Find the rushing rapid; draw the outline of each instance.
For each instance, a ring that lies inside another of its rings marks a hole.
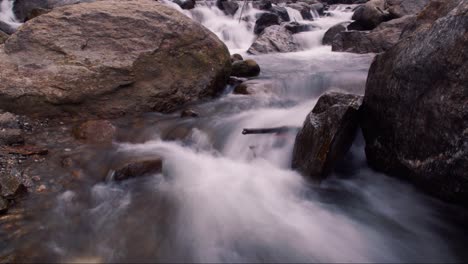
[[[305,22],[298,11],[288,8],[289,15],[298,21],[315,25],[318,30],[296,34],[303,51],[293,53],[250,56],[245,52],[255,39],[252,22],[259,11],[249,2],[241,14],[252,19],[239,19],[241,8],[233,17],[225,15],[211,3],[199,5],[192,11],[181,10],[176,4],[167,3],[208,28],[224,41],[232,53],[238,52],[257,61],[263,70],[258,79],[272,83],[270,92],[251,95],[233,95],[228,86],[224,96],[215,100],[191,105],[200,114],[199,118],[180,119],[178,114],[166,115],[149,115],[145,118],[157,121],[133,133],[140,143],[116,143],[113,155],[157,156],[163,159],[163,173],[122,183],[106,182],[64,191],[55,200],[52,209],[42,214],[29,243],[36,245],[34,259],[47,261],[96,262],[293,262],[443,262],[458,261],[450,240],[455,232],[439,215],[438,204],[404,183],[373,171],[366,165],[362,135],[358,135],[350,151],[331,177],[318,186],[307,182],[301,175],[290,169],[291,157],[295,136],[294,132],[283,135],[241,135],[243,128],[286,126],[300,127],[321,94],[332,90],[363,94],[368,69],[373,58],[373,54],[332,53],[330,47],[320,44],[326,30],[337,23],[350,20],[352,13],[344,6],[332,6],[325,18],[313,13],[315,20]],[[181,131],[188,136],[171,141],[165,140],[168,134]]]

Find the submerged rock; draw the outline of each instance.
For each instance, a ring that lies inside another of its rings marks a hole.
[[[86,142],[96,144],[111,143],[114,137],[116,132],[116,128],[110,121],[106,120],[91,120],[85,122],[74,128],[73,133],[75,138],[86,141]]]
[[[239,61],[235,61],[232,65],[232,69],[231,76],[240,77],[251,77],[258,76],[260,73],[260,67],[257,63],[257,62],[251,59],[246,59],[248,60]]]
[[[24,24],[17,33],[10,37],[0,51],[0,105],[8,111],[31,115],[56,117],[67,114],[89,117],[113,117],[128,113],[135,114],[151,111],[170,112],[188,102],[215,95],[221,92],[226,84],[230,73],[230,57],[227,48],[213,33],[176,10],[157,2],[148,0],[130,1],[104,0],[61,7]]]
[[[279,25],[275,25],[269,27],[265,29],[261,35],[256,39],[247,52],[254,55],[261,54],[280,52],[293,52],[299,50],[299,44],[295,41],[293,36],[291,32],[284,27]]]
[[[116,168],[113,174],[113,179],[117,181],[127,180],[131,178],[147,176],[154,174],[161,173],[162,169],[162,159],[158,158],[149,158],[147,159],[140,159],[133,161],[126,162],[122,164]]]
[[[181,116],[182,118],[187,117],[193,117],[191,118],[199,117],[199,113],[196,111],[192,109],[186,109],[181,112]]]
[[[419,17],[427,17],[431,22],[410,34],[385,53],[377,56],[370,68],[363,105],[363,132],[366,142],[366,153],[369,164],[374,168],[410,180],[419,186],[443,199],[462,203],[468,206],[468,95],[467,91],[468,75],[468,2],[464,0],[454,1],[433,1],[438,3],[427,7]],[[447,12],[440,12],[445,5],[451,5],[455,8]]]
[[[302,128],[297,135],[294,146],[292,162],[292,168],[297,170],[310,179],[319,181],[325,178],[332,170],[334,164],[344,156],[350,147],[355,136],[359,121],[358,113],[362,100],[362,96],[342,93],[330,92],[321,96],[311,113],[307,116]]]
[[[1,196],[8,199],[13,199],[17,197],[26,193],[27,193],[27,189],[17,177],[9,175],[0,175],[0,196]]]
[[[251,94],[270,93],[273,88],[273,83],[268,80],[256,79],[254,80],[250,80],[243,82],[237,86],[236,86],[234,90],[234,94],[251,95]]]

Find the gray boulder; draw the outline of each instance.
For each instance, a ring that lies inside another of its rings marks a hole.
[[[319,181],[325,178],[333,169],[333,165],[343,157],[349,149],[354,139],[356,131],[358,127],[358,113],[362,100],[362,96],[349,94],[331,92],[325,94],[320,97],[315,107],[306,118],[302,128],[296,136],[293,152],[292,164],[292,168],[297,170],[310,179],[315,181]]]
[[[291,32],[284,27],[279,25],[275,25],[267,28],[260,34],[248,50],[247,52],[254,55],[261,54],[281,52],[293,52],[299,50],[299,44],[295,41],[293,36]]]
[[[348,26],[349,22],[343,22],[345,23],[340,23],[331,27],[331,28],[326,31],[322,40],[322,44],[325,45],[332,45],[332,43],[335,37],[342,32],[346,31],[347,29],[347,24]]]
[[[378,26],[381,23],[390,19],[390,15],[385,9],[385,0],[372,0],[356,9],[356,10],[352,17],[353,20],[366,30],[371,30]]]
[[[433,22],[423,26],[406,37],[388,51],[376,57],[370,68],[363,105],[363,131],[366,142],[366,153],[369,164],[376,169],[407,179],[424,189],[444,199],[468,205],[468,95],[467,91],[468,75],[468,1],[464,0],[441,2],[428,8],[422,16],[431,17]],[[445,14],[439,13],[441,9],[439,4],[448,5],[454,3],[454,9]]]
[[[265,12],[265,13],[260,14],[256,21],[254,29],[254,33],[258,35],[262,33],[264,29],[270,26],[275,25],[279,25],[280,23],[280,19],[278,15],[274,13],[269,12]]]
[[[71,115],[87,117],[113,117],[128,113],[134,114],[151,111],[170,112],[186,103],[215,95],[223,90],[229,78],[231,65],[229,52],[226,47],[213,33],[176,10],[165,5],[151,0],[128,1],[105,0],[88,3],[84,3],[57,8],[24,24],[15,34],[10,37],[0,49],[0,104],[6,111],[37,116],[55,116]]]
[[[343,31],[336,34],[332,41],[332,50],[337,51],[357,53],[378,53],[383,52],[389,49],[398,42],[405,27],[415,21],[416,17],[414,16],[407,16],[382,23],[378,27],[371,31]]]

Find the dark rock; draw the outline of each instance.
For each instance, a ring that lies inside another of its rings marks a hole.
[[[272,2],[269,0],[261,0],[258,6],[258,9],[263,10],[268,10],[272,8]]]
[[[261,54],[280,52],[293,52],[298,51],[300,47],[298,43],[294,39],[293,34],[284,27],[276,25],[266,28],[254,42],[248,50],[247,52],[254,55]]]
[[[347,30],[352,31],[352,30],[365,31],[368,29],[365,27],[360,23],[356,21],[354,21],[347,26]]]
[[[258,76],[260,73],[260,67],[255,61],[251,59],[246,59],[248,60],[241,61],[237,61],[232,64],[232,70],[231,75],[237,77],[249,77]]]
[[[14,33],[17,30],[8,24],[2,21],[0,21],[0,32],[2,32],[7,35],[10,35]]]
[[[344,31],[337,34],[332,42],[332,51],[340,51],[358,53],[379,53],[388,50],[400,40],[400,37],[404,28],[415,20],[415,16],[406,16],[401,18],[382,23],[376,28],[370,32],[362,31]]]
[[[98,144],[105,143],[111,143],[115,135],[116,129],[114,125],[110,121],[106,120],[91,120],[83,123],[73,129],[73,133],[75,138],[86,141],[88,143]]]
[[[322,42],[323,45],[331,45],[334,38],[341,32],[346,31],[348,23],[349,22],[345,22],[333,26],[329,29],[328,29],[324,35]]]
[[[311,13],[311,9],[310,6],[305,3],[296,3],[292,4],[288,4],[287,6],[300,12],[301,15],[304,20],[313,20],[313,17]]]
[[[243,57],[239,54],[234,54],[232,55],[231,56],[231,61],[232,63],[238,61],[242,61],[243,59]]]
[[[153,111],[170,112],[180,108],[183,104],[221,94],[229,78],[231,65],[229,52],[226,46],[210,31],[178,11],[163,4],[151,0],[129,1],[107,0],[71,5],[54,9],[50,12],[25,23],[1,48],[0,57],[0,70],[2,77],[0,84],[0,104],[3,109],[11,112],[35,116],[56,118],[67,115],[79,116],[87,119],[117,117],[128,113],[135,114]]]
[[[284,7],[277,6],[273,6],[269,11],[273,13],[278,15],[282,23],[283,22],[289,22],[290,20],[290,18],[286,8]]]
[[[297,34],[298,33],[312,31],[316,29],[317,28],[313,25],[309,24],[303,24],[296,22],[288,22],[283,25],[285,28],[293,34]]]
[[[37,9],[49,9],[49,5],[48,0],[16,0],[14,3],[13,10],[16,17],[19,21],[24,22],[28,20],[28,18],[31,18],[32,16],[31,14]]]
[[[195,0],[174,0],[174,4],[175,3],[181,7],[182,9],[189,10],[195,8],[196,2]]]
[[[2,128],[0,128],[0,145],[4,144],[5,145],[14,145],[23,144],[24,142],[24,136],[22,130],[18,129]]]
[[[27,189],[17,177],[8,175],[0,175],[0,196],[1,196],[8,199],[14,199],[26,193],[27,193]]]
[[[232,16],[236,13],[239,8],[239,4],[235,1],[231,0],[217,0],[215,5],[227,15],[231,15]]]
[[[161,173],[162,169],[162,159],[158,158],[151,158],[149,159],[145,159],[126,162],[122,164],[118,167],[114,169],[113,178],[114,180],[119,181],[126,180],[132,178],[147,176],[159,173]]]
[[[22,145],[18,146],[0,146],[0,151],[11,154],[17,154],[25,156],[38,155],[46,155],[48,154],[48,150],[47,148],[33,145]]]
[[[0,198],[0,215],[3,214],[7,213],[9,207],[8,202],[7,200],[1,197]]]
[[[258,35],[258,34],[262,33],[264,29],[270,26],[274,25],[278,25],[280,24],[280,20],[278,15],[273,13],[267,12],[261,14],[260,15],[256,21],[254,29],[254,33]]]
[[[390,19],[391,18],[389,14],[385,9],[385,0],[372,0],[359,7],[353,14],[352,19],[359,23],[363,28],[367,30],[371,30],[378,26],[381,23]]]
[[[181,116],[182,118],[187,117],[196,118],[194,117],[199,117],[199,113],[196,111],[192,109],[186,109],[181,112]]]
[[[468,98],[467,88],[468,78],[468,2],[464,0],[440,1],[436,4],[428,6],[422,15],[434,18],[441,15],[438,11],[442,10],[439,4],[446,5],[453,3],[455,8],[404,38],[388,51],[376,57],[370,68],[363,105],[363,132],[366,142],[366,153],[369,164],[375,169],[410,180],[423,189],[443,199],[468,205],[468,110],[467,106]]]
[[[307,116],[302,128],[297,135],[294,146],[292,164],[292,168],[297,170],[310,179],[319,181],[323,179],[332,171],[334,164],[344,156],[350,147],[355,136],[359,121],[358,113],[362,100],[362,96],[331,92],[321,96],[311,113]]]
[[[237,86],[234,90],[234,94],[250,95],[255,94],[267,93],[271,93],[271,92],[273,88],[273,84],[272,82],[268,80],[257,79],[255,80],[249,80],[244,82]]]

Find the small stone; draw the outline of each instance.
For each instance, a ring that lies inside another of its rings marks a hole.
[[[196,110],[190,109],[186,109],[181,112],[181,117],[199,117],[199,116],[198,112],[194,111]]]
[[[13,114],[8,112],[7,112],[0,114],[0,127],[3,128],[17,128],[19,127],[19,123],[16,115]]]
[[[12,129],[6,128],[8,129],[1,129],[0,132],[0,144],[10,145],[14,145],[23,144],[24,142],[24,137],[22,131],[19,129]]]
[[[86,141],[88,143],[96,143],[100,144],[107,143],[111,143],[114,137],[116,130],[114,126],[110,121],[106,120],[91,120],[83,123],[74,129],[73,131],[75,138]]]
[[[237,61],[232,64],[232,70],[231,74],[232,76],[241,77],[249,77],[258,76],[260,73],[260,67],[257,63],[257,62],[251,59],[246,59],[248,60],[241,61]]]
[[[234,54],[232,55],[231,56],[231,61],[232,63],[238,61],[242,61],[244,60],[242,56],[239,54]]]
[[[40,176],[39,176],[35,175],[37,176],[32,176],[32,180],[36,181],[37,182],[41,180]]]
[[[40,193],[46,191],[47,187],[45,185],[41,185],[36,189],[37,190],[35,191]]]
[[[14,198],[23,194],[27,193],[27,189],[20,180],[16,177],[9,175],[0,176],[0,184],[1,188],[0,191],[1,196],[8,198]]]

